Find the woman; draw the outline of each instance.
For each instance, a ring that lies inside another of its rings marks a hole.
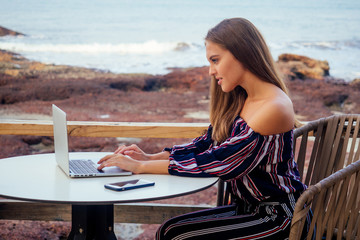
[[[135,145],[119,147],[114,154],[105,157],[99,161],[101,169],[108,166],[117,166],[136,173],[166,173],[183,176],[196,176],[200,177],[217,176],[230,184],[233,197],[237,200],[237,204],[188,214],[173,218],[163,224],[157,232],[157,239],[284,239],[288,237],[291,219],[296,200],[306,187],[300,182],[297,167],[294,160],[292,146],[295,121],[293,106],[283,82],[275,70],[273,59],[263,38],[255,26],[246,19],[226,19],[210,30],[205,38],[206,56],[210,64],[209,73],[211,77],[210,125],[207,133],[188,144],[178,145],[157,154],[146,154]],[[240,211],[239,202],[244,201],[250,208],[248,212]]]

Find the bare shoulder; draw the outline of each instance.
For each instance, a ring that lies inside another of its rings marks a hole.
[[[255,131],[263,135],[269,135],[287,132],[294,127],[295,119],[293,105],[289,97],[285,94],[276,97],[270,100],[265,102],[257,111],[248,123],[251,128]]]

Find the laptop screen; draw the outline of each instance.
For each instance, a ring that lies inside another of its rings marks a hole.
[[[69,175],[69,162],[68,143],[67,126],[66,117],[66,113],[59,108],[55,105],[53,103],[52,107],[53,115],[54,138],[55,152],[55,157],[58,164],[64,172],[68,175]]]

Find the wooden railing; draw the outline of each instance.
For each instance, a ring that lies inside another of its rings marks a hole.
[[[202,135],[209,125],[206,123],[152,123],[118,122],[90,122],[68,121],[68,132],[69,136],[87,137],[114,137],[137,138],[193,138]],[[194,211],[214,207],[207,205],[202,206],[194,205],[165,204],[151,203],[138,203],[136,204],[115,204],[114,209],[115,222],[130,223],[145,223],[154,224],[161,223],[165,220],[174,216]],[[4,199],[0,199],[0,219],[15,220],[65,221],[71,221],[71,206],[66,204],[57,204],[37,203]],[[14,120],[0,119],[0,135],[22,135],[45,136],[53,136],[53,125],[52,121],[33,120]]]
[[[68,121],[67,123],[69,136],[90,137],[117,137],[140,138],[191,138],[196,137],[204,133],[209,124],[207,123],[154,123],[118,122],[95,122],[73,121]],[[53,125],[52,121],[30,120],[10,120],[0,119],[0,135],[23,135],[46,136],[53,136]]]

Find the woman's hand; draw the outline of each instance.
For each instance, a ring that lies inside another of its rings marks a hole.
[[[98,163],[99,165],[98,170],[102,170],[105,167],[109,167],[116,166],[124,170],[134,172],[132,173],[138,174],[136,173],[141,173],[141,161],[139,161],[130,157],[131,156],[120,154],[115,154],[108,155],[102,158]]]
[[[106,167],[116,166],[124,170],[132,172],[136,174],[144,173],[161,174],[168,174],[168,170],[169,160],[167,159],[152,160],[144,161],[134,159],[129,156],[121,154],[112,154],[104,157],[98,162],[99,166],[98,169],[101,170]]]
[[[127,146],[123,145],[118,147],[115,151],[114,154],[120,154],[128,156],[136,160],[149,160],[151,159],[151,155],[146,153],[137,146],[138,145],[133,144],[129,146]]]
[[[134,145],[127,146],[123,145],[118,147],[114,153],[106,156],[97,163],[101,165],[97,169],[101,170],[106,167],[116,166],[126,171],[130,171],[136,174],[143,173],[147,173],[168,174],[169,157],[170,153],[166,151],[154,154],[148,154],[141,150],[137,145],[133,144]]]

